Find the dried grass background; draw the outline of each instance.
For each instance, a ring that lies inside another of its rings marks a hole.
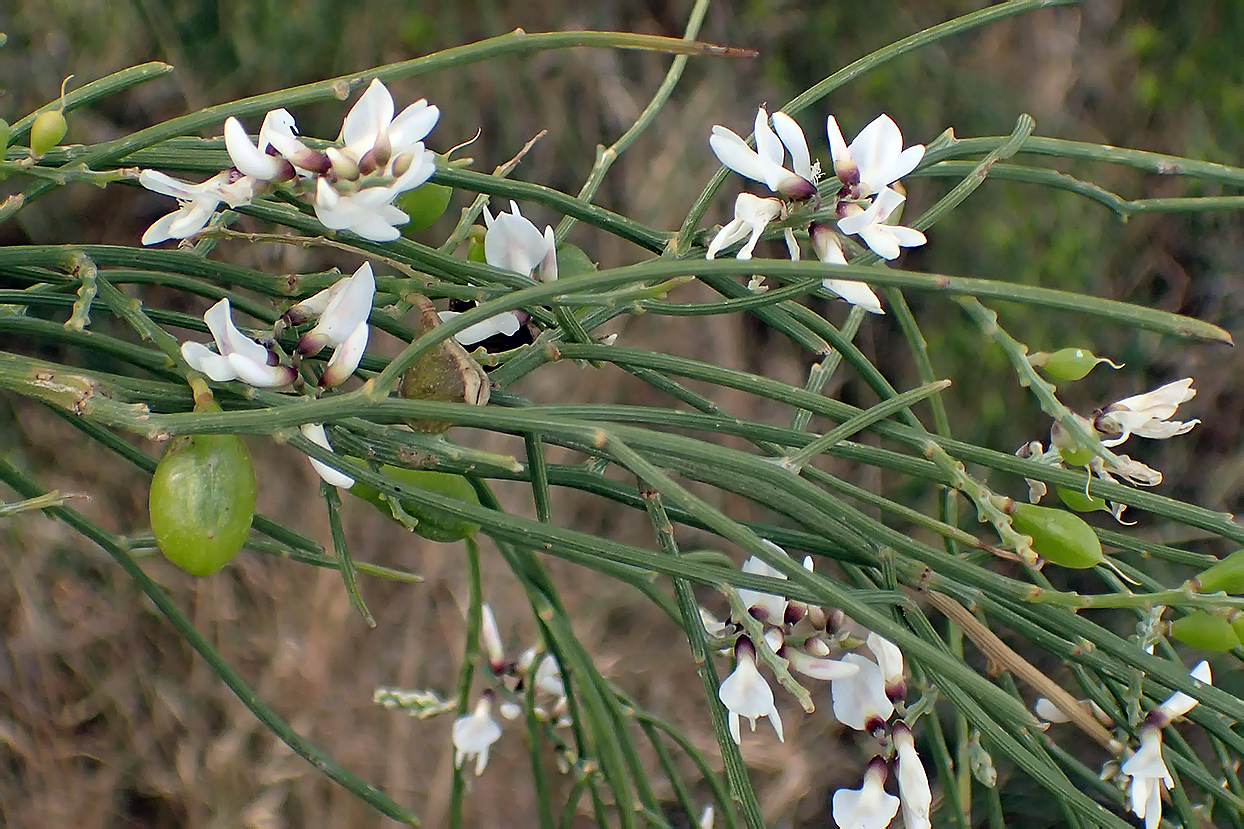
[[[15,827],[366,827],[388,824],[274,740],[189,650],[104,553],[49,519],[27,516],[0,527],[0,823]],[[448,717],[420,723],[371,704],[376,684],[451,689],[464,630],[462,549],[411,536],[357,501],[343,514],[355,558],[414,569],[427,581],[402,587],[365,577],[360,584],[380,626],[370,631],[350,608],[338,574],[245,552],[215,578],[197,581],[155,558],[146,565],[266,701],[337,760],[412,808],[433,828],[445,820],[452,764]],[[679,35],[690,3],[625,0],[580,5],[471,1],[441,8],[380,0],[236,4],[172,1],[18,0],[0,12],[10,43],[0,54],[0,114],[11,121],[54,95],[64,74],[83,82],[149,58],[177,64],[176,74],[72,117],[68,141],[100,141],[209,104],[401,59],[514,29],[616,29]],[[1007,134],[1020,111],[1034,115],[1040,133],[1238,162],[1244,106],[1238,45],[1244,26],[1234,4],[1123,3],[1091,0],[1080,7],[1043,11],[932,47],[848,87],[801,118],[815,144],[830,108],[850,132],[887,110],[911,140],[929,141],[950,124],[960,136]],[[1141,217],[1122,227],[1096,207],[1011,184],[989,183],[906,260],[906,267],[1075,288],[1200,316],[1241,334],[1244,303],[1239,216]],[[716,167],[705,140],[713,122],[747,133],[757,103],[775,106],[859,55],[981,3],[891,0],[872,4],[725,3],[711,11],[702,39],[760,48],[758,61],[691,61],[680,89],[654,126],[614,168],[597,201],[657,227],[673,228]],[[515,175],[574,193],[590,168],[595,144],[612,142],[643,107],[669,62],[656,55],[577,50],[509,59],[392,85],[398,102],[425,96],[443,108],[433,145],[439,151],[483,129],[469,153],[487,171],[548,129]],[[1036,349],[1089,344],[1130,364],[1125,372],[1068,388],[1068,403],[1085,409],[1190,374],[1202,392],[1189,410],[1206,421],[1188,437],[1137,454],[1168,474],[1162,492],[1224,510],[1238,510],[1244,483],[1239,353],[1003,308],[1004,323]],[[703,702],[679,631],[635,595],[592,573],[554,560],[550,565],[582,638],[607,675],[715,753]],[[147,481],[36,404],[0,397],[0,447],[48,487],[90,494],[82,511],[111,531],[144,532]],[[786,744],[762,728],[743,743],[765,813],[774,826],[825,826],[833,788],[857,785],[862,751],[833,724],[822,687],[816,715],[802,716],[784,701]],[[948,397],[957,436],[1007,450],[1049,427],[949,302],[912,297],[938,367],[957,382]],[[615,324],[624,340],[802,384],[808,359],[748,318],[634,318]],[[136,189],[79,187],[46,197],[0,228],[0,243],[92,241],[132,244],[168,202]],[[466,802],[468,826],[532,826],[530,772],[519,728],[510,727]],[[260,479],[260,510],[330,543],[306,459],[286,447],[250,440]],[[555,365],[525,380],[518,391],[540,401],[671,403],[618,370]],[[559,491],[556,520],[590,532],[651,546],[648,520],[582,494]],[[514,651],[533,642],[526,604],[500,560],[485,547],[484,590]],[[896,328],[885,318],[867,321],[858,341],[900,388],[915,382]],[[218,254],[278,273],[355,263],[290,248],[221,246]],[[1097,168],[1094,180],[1134,197],[1183,194],[1183,183]],[[571,237],[605,268],[636,260],[638,251],[587,227]],[[786,422],[790,411],[734,393],[718,394],[724,408],[751,419]],[[330,105],[297,112],[305,133],[332,137],[344,107]],[[934,201],[949,183],[912,180],[910,216]],[[874,400],[846,371],[828,393],[861,405]],[[880,475],[834,462],[834,473],[876,489]],[[708,493],[734,516],[752,517],[753,507],[732,496]],[[457,440],[517,452],[515,444],[460,430]],[[502,488],[511,509],[532,511],[522,487]],[[726,219],[732,193],[723,193],[709,220]],[[554,219],[533,206],[526,212],[540,225]],[[928,493],[899,494],[925,506]],[[153,288],[145,302],[172,301]],[[687,532],[684,547],[706,542]]]

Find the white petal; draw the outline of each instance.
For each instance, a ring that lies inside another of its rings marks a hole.
[[[307,457],[314,469],[325,482],[332,486],[351,488],[354,484],[354,479],[347,475],[313,458]],[[323,425],[318,423],[307,423],[300,426],[300,430],[304,437],[322,448],[332,451],[332,447],[329,443]]]
[[[756,151],[760,157],[774,163],[779,167],[783,166],[785,151],[783,144],[777,135],[769,125],[769,117],[765,108],[761,107],[758,111],[754,124]]]
[[[721,162],[735,172],[745,177],[765,184],[774,191],[787,174],[781,165],[763,158],[748,146],[744,140],[730,130],[720,126],[714,126],[710,142],[710,146]]]
[[[429,105],[423,98],[406,107],[392,122],[389,131],[389,137],[396,153],[400,153],[402,149],[421,141],[427,136],[439,120],[440,110],[434,105]]]
[[[856,675],[833,681],[831,688],[834,715],[842,723],[856,730],[864,730],[869,720],[875,718],[888,720],[894,709],[885,692],[885,680],[880,669],[876,663],[858,654],[848,654],[841,661],[858,666]]]
[[[905,829],[930,829],[931,823],[929,817],[932,801],[931,791],[927,774],[915,746],[910,730],[903,726],[895,728],[894,733],[895,742],[897,746],[898,766],[897,774]]]
[[[157,244],[174,238],[169,231],[173,223],[178,220],[183,211],[177,210],[162,217],[150,225],[141,237],[141,243],[146,246]]]
[[[810,155],[804,133],[796,121],[784,112],[779,111],[774,113],[772,117],[774,129],[791,156],[794,172],[806,180],[813,182],[815,177],[812,169]]]
[[[1176,692],[1161,705],[1161,709],[1168,719],[1173,719],[1186,714],[1197,705],[1197,701],[1189,695],[1182,692]],[[1191,672],[1191,676],[1196,680],[1207,685],[1212,684],[1212,675],[1208,661],[1200,661]]]
[[[226,355],[229,362],[238,379],[247,384],[259,388],[275,388],[287,385],[292,382],[295,376],[294,371],[291,367],[278,365],[273,366],[263,362],[253,361],[237,352]]]
[[[774,625],[782,625],[788,601],[785,597],[740,587],[737,594],[744,607],[761,609],[765,615],[764,621]],[[786,575],[756,556],[752,556],[744,562],[741,568],[742,572],[779,579],[787,579]]]
[[[835,169],[849,163],[854,163],[844,138],[835,117],[831,115],[827,117],[827,134],[830,146],[831,158],[834,163]]]
[[[366,350],[369,334],[369,326],[362,322],[356,329],[334,352],[320,379],[319,385],[324,388],[333,388],[348,379],[357,368]]]
[[[867,312],[875,314],[885,314],[879,299],[867,283],[850,280],[826,279],[822,281],[822,286],[853,305],[863,308]]]
[[[365,91],[355,103],[344,118],[341,133],[341,140],[345,145],[346,151],[356,159],[373,148],[381,132],[387,129],[393,117],[394,105],[391,95],[383,83],[378,79],[373,79]]]
[[[455,336],[459,343],[465,346],[477,343],[499,334],[510,336],[514,335],[521,328],[521,323],[514,312],[504,312],[466,328]],[[438,313],[441,321],[446,322],[462,312],[443,311]]]
[[[194,369],[206,375],[212,380],[218,382],[225,382],[236,379],[237,375],[227,357],[221,355],[196,342],[186,342],[181,345],[181,354],[188,364]]]
[[[903,652],[891,641],[875,633],[870,632],[866,642],[868,647],[872,652],[885,680],[891,682],[902,679],[904,674]]]
[[[814,657],[798,649],[788,648],[785,654],[790,663],[790,667],[796,671],[814,679],[825,681],[839,680],[858,674],[859,666],[853,663]]]
[[[280,163],[278,159],[260,150],[250,139],[239,120],[231,116],[224,123],[224,138],[226,147],[234,166],[242,173],[268,182],[276,177],[280,169]]]
[[[215,304],[204,314],[204,318],[221,354],[225,356],[237,354],[251,362],[266,365],[268,358],[268,350],[263,346],[241,332],[234,324],[231,317],[231,308],[227,298],[223,298]]]
[[[558,278],[558,269],[555,231],[549,226],[545,226],[544,239],[546,249],[544,257],[539,266],[539,276],[541,281],[546,283],[555,282]]]
[[[484,242],[486,262],[491,266],[517,272],[529,277],[542,261],[547,250],[544,236],[533,223],[521,216],[515,207],[515,212],[499,214],[487,232]]]
[[[375,291],[375,281],[370,263],[365,262],[354,274],[338,282],[342,289],[333,291],[316,327],[310,332],[326,338],[329,344],[338,346],[355,333],[358,327],[366,322],[371,312]]]

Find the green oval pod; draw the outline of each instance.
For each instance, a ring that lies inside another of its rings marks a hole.
[[[67,122],[63,113],[59,110],[51,110],[40,113],[34,120],[29,135],[31,152],[36,158],[44,155],[61,141],[67,133]]]
[[[1075,569],[1082,569],[1094,566],[1104,561],[1104,556],[1099,539],[1089,525],[1073,513],[1064,510],[1039,506],[1022,502],[1013,502],[1009,512],[1015,530],[1033,537],[1033,547],[1039,555],[1054,564]]]
[[[1200,590],[1208,593],[1222,591],[1232,594],[1244,593],[1244,548],[1234,552],[1202,572],[1196,579]]]
[[[1075,512],[1109,511],[1106,501],[1100,497],[1089,495],[1082,490],[1061,486],[1055,488],[1055,492],[1063,504]]]
[[[1076,467],[1083,467],[1089,465],[1095,455],[1094,451],[1090,448],[1077,447],[1073,449],[1059,449],[1060,458],[1069,466]]]
[[[1087,349],[1073,348],[1064,348],[1046,355],[1043,364],[1036,364],[1040,371],[1052,380],[1057,382],[1078,380],[1090,373],[1095,366],[1103,362],[1113,365],[1109,360],[1098,357]]]
[[[583,250],[576,246],[568,243],[563,243],[557,247],[556,254],[559,278],[566,278],[591,273],[597,270],[596,264]]]
[[[350,492],[374,505],[386,515],[411,528],[420,535],[431,540],[443,542],[458,541],[473,535],[480,529],[478,524],[400,497],[396,506],[375,489],[360,482],[351,487]],[[461,475],[428,470],[411,469],[384,464],[380,471],[403,488],[422,490],[449,497],[473,505],[480,505],[473,486]]]
[[[215,573],[237,554],[246,540],[253,520],[257,492],[253,464],[243,441],[235,435],[189,435],[174,439],[153,474],[149,498],[150,523],[159,549],[172,562],[193,575],[206,576]],[[220,411],[212,405],[195,409]]]
[[[1196,610],[1171,622],[1169,631],[1172,638],[1198,649],[1215,652],[1225,652],[1241,644],[1241,640],[1231,621],[1224,617],[1201,610]]]
[[[414,189],[402,193],[397,200],[397,206],[411,218],[402,228],[402,234],[409,235],[426,229],[444,214],[450,203],[453,192],[452,188],[429,181]]]

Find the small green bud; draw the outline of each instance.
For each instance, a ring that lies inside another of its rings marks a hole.
[[[480,526],[469,521],[403,498],[393,499],[360,482],[349,489],[352,494],[371,503],[385,514],[412,529],[420,535],[433,541],[450,542],[461,540],[475,534]],[[385,465],[379,470],[404,491],[420,490],[449,497],[472,505],[480,505],[475,489],[463,476],[428,470],[421,470]]]
[[[1225,617],[1200,610],[1196,610],[1171,622],[1169,632],[1171,637],[1183,643],[1199,649],[1214,652],[1224,652],[1240,645],[1241,641],[1231,622]]]
[[[1080,489],[1061,487],[1055,487],[1055,492],[1064,505],[1076,512],[1109,511],[1106,501],[1099,497],[1090,495]]]
[[[451,201],[453,189],[430,181],[416,188],[402,193],[397,200],[397,206],[411,218],[402,228],[403,235],[410,235],[426,229],[436,222],[446,211]]]
[[[1078,516],[1065,510],[1012,501],[1007,509],[1015,529],[1033,538],[1033,547],[1040,556],[1053,564],[1074,569],[1084,569],[1102,563],[1105,559],[1100,542],[1092,528]]]
[[[1104,362],[1116,369],[1123,368],[1122,364],[1116,364],[1105,358],[1099,358],[1087,349],[1073,348],[1064,348],[1052,353],[1038,352],[1028,358],[1031,365],[1039,370],[1050,379],[1056,382],[1073,381],[1082,379],[1097,365]]]
[[[1222,591],[1232,594],[1244,593],[1244,548],[1234,552],[1202,572],[1195,580],[1201,592],[1208,593]]]
[[[467,260],[474,262],[486,263],[486,259],[484,241],[485,229],[477,225],[471,229]]]

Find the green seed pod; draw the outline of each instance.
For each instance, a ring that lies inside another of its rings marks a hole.
[[[1079,489],[1059,486],[1055,488],[1055,492],[1063,504],[1073,511],[1082,513],[1098,511],[1109,511],[1106,501],[1099,497],[1090,495]]]
[[[1098,538],[1090,526],[1079,517],[1069,511],[1013,501],[1008,511],[1016,530],[1033,538],[1033,547],[1040,556],[1053,564],[1074,569],[1084,569],[1102,563],[1105,557]]]
[[[400,498],[396,504],[376,490],[360,482],[353,486],[349,492],[376,506],[383,513],[428,539],[441,542],[451,542],[461,540],[475,534],[480,526],[467,520]],[[421,490],[445,496],[473,505],[479,505],[478,498],[470,482],[460,475],[427,470],[418,470],[386,465],[380,471],[406,491]]]
[[[67,130],[67,122],[62,112],[58,110],[51,110],[40,113],[34,120],[29,135],[31,152],[37,158],[41,157],[58,144],[65,137]]]
[[[0,118],[0,151],[8,147],[11,135],[11,125],[5,120]]]
[[[558,246],[556,253],[559,279],[591,273],[597,270],[596,265],[583,250],[572,244],[565,243]]]
[[[253,518],[257,492],[253,464],[244,443],[235,435],[188,435],[173,441],[155,470],[149,496],[150,523],[159,549],[172,562],[193,575],[206,576],[215,573],[237,554],[247,539]],[[197,406],[195,411],[221,411],[213,402]]]
[[[1244,548],[1234,552],[1202,572],[1195,580],[1201,592],[1209,593],[1223,591],[1232,594],[1244,593]]]
[[[485,229],[477,225],[471,228],[467,257],[469,261],[481,263],[486,263],[486,258],[484,242],[484,237],[486,233]]]
[[[1057,382],[1081,380],[1097,365],[1104,362],[1117,369],[1122,367],[1105,358],[1099,358],[1087,349],[1065,348],[1051,353],[1040,352],[1029,357],[1030,363],[1050,379]]]
[[[453,190],[449,187],[431,182],[427,182],[417,188],[402,193],[397,200],[397,206],[411,218],[402,228],[402,233],[408,236],[426,229],[436,222],[446,211],[451,201]]]
[[[1169,633],[1172,638],[1198,649],[1214,652],[1224,652],[1240,645],[1241,641],[1231,622],[1227,618],[1201,610],[1196,610],[1170,623]]]

